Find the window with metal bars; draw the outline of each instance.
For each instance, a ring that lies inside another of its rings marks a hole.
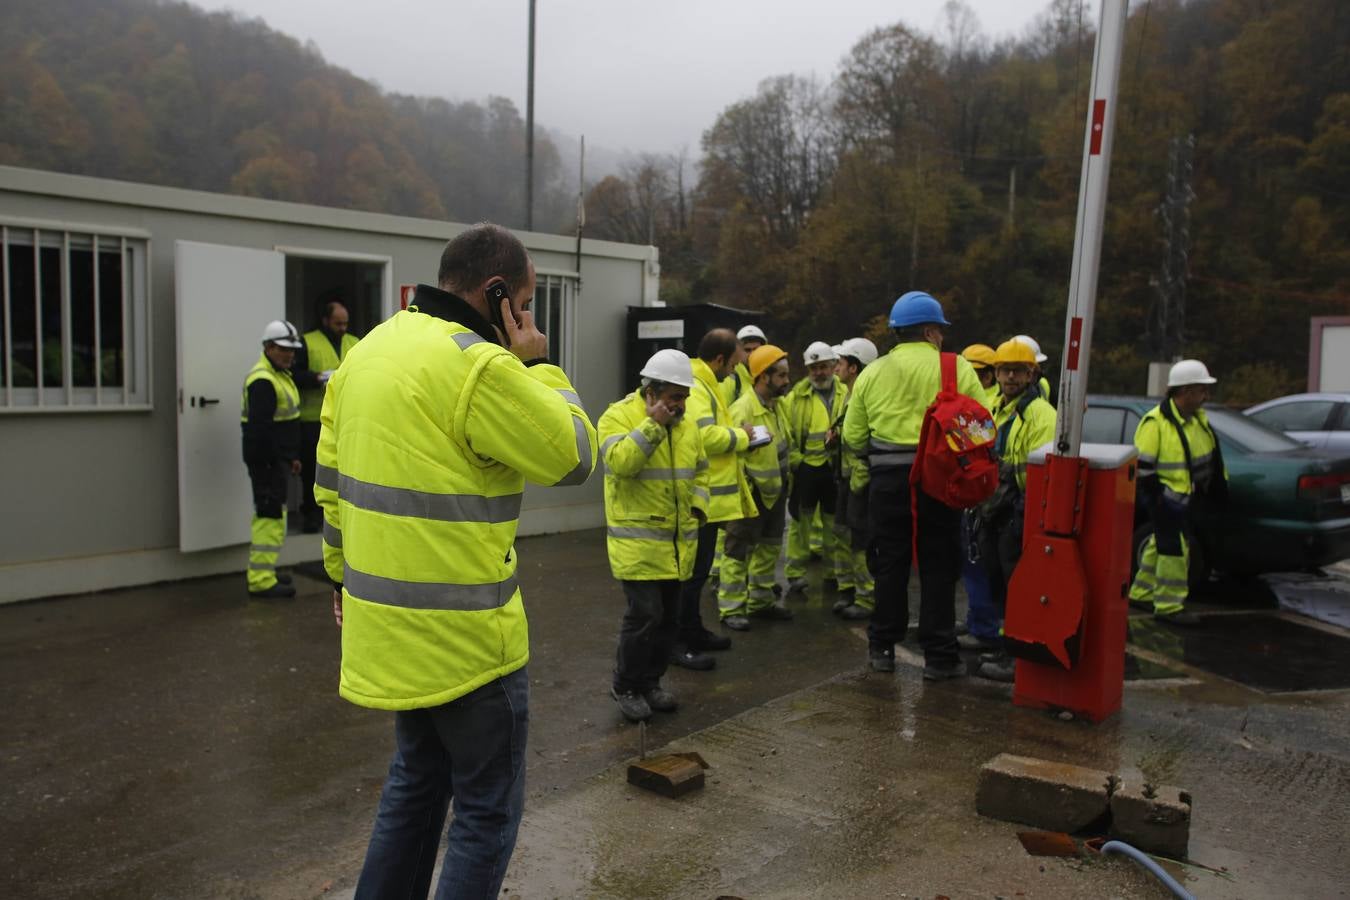
[[[569,275],[545,273],[537,273],[535,294],[531,306],[537,327],[548,337],[548,357],[572,377],[575,330],[573,326],[574,306],[577,278]]]
[[[0,412],[120,410],[149,408],[148,241],[123,235],[0,223],[0,294],[3,298],[3,326],[0,330]]]

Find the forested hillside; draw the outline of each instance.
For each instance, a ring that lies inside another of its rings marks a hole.
[[[699,180],[684,190],[676,161],[655,157],[593,187],[588,197],[589,233],[643,241],[651,233],[663,253],[663,296],[672,301],[708,299],[772,311],[776,337],[795,348],[816,337],[836,340],[866,328],[886,338],[875,317],[906,289],[923,288],[942,298],[954,320],[952,343],[995,342],[1017,331],[1035,334],[1059,362],[1098,3],[1055,0],[1022,39],[990,44],[965,6],[949,3],[945,26],[934,36],[897,22],[861,37],[828,84],[788,75],[766,79],[756,94],[726,108],[705,133]],[[1143,391],[1147,361],[1179,353],[1207,358],[1221,375],[1221,397],[1237,403],[1301,389],[1306,378],[1310,315],[1350,314],[1350,5],[1341,0],[1152,0],[1130,4],[1102,273],[1092,389]],[[1174,313],[1162,323],[1164,292]],[[1174,314],[1184,300],[1184,323]]]
[[[511,101],[494,97],[484,105],[383,93],[376,86],[324,61],[318,50],[268,28],[259,21],[205,12],[184,3],[161,0],[7,0],[0,13],[0,163],[381,212],[466,221],[489,219],[518,227],[523,221],[524,123]],[[536,141],[536,226],[543,230],[570,225],[573,200],[562,195],[557,151],[542,134]],[[352,7],[348,15],[375,14]]]

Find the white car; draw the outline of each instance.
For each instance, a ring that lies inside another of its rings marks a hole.
[[[1308,446],[1350,453],[1350,393],[1304,393],[1277,398],[1253,406],[1244,411],[1246,415],[1275,430],[1280,431]]]

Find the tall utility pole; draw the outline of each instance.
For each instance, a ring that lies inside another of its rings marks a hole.
[[[1170,142],[1166,194],[1157,211],[1163,226],[1164,255],[1158,276],[1151,282],[1157,294],[1148,326],[1155,360],[1169,363],[1181,356],[1184,335],[1189,243],[1189,206],[1195,195],[1191,186],[1193,152],[1195,144],[1194,135],[1173,138]]]
[[[534,165],[534,108],[536,0],[529,0],[528,50],[526,130],[526,148],[525,227],[527,231],[533,229],[533,187]]]

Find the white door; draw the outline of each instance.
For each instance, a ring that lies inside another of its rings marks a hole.
[[[240,411],[243,379],[261,352],[259,337],[267,321],[284,318],[284,256],[276,252],[182,241],[175,242],[175,295],[177,330],[178,422],[178,482],[180,549],[187,552],[247,543],[250,539],[251,493],[241,451]]]

